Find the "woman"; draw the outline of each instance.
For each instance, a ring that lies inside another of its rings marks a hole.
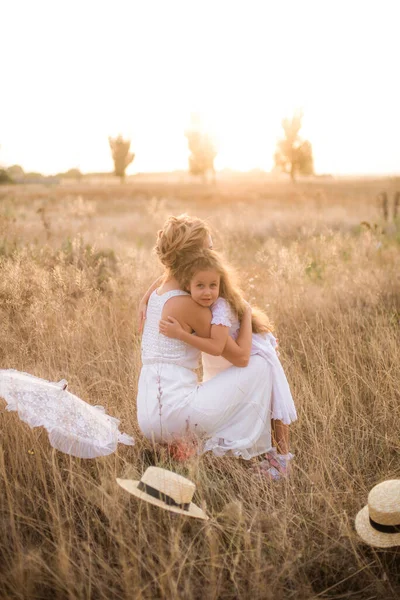
[[[199,386],[194,370],[198,366],[200,351],[179,340],[167,338],[159,332],[159,321],[170,316],[176,318],[185,330],[201,337],[210,337],[211,313],[209,309],[194,302],[188,293],[181,290],[174,273],[183,257],[187,260],[192,250],[211,245],[210,232],[202,220],[183,216],[170,218],[158,233],[156,252],[165,269],[163,280],[158,289],[150,290],[142,341],[142,368],[139,380],[137,403],[139,425],[144,435],[153,441],[170,443],[187,436],[195,435],[205,440],[203,451],[212,450],[218,455],[229,453],[247,459],[271,450],[271,385],[270,366],[262,356],[249,356],[249,339],[251,335],[251,308],[245,313],[237,340],[229,339],[222,356],[235,365]]]

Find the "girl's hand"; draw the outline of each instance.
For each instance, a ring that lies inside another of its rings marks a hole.
[[[179,339],[184,330],[178,321],[174,318],[169,316],[166,320],[161,320],[159,323],[159,332],[166,336],[170,338]]]

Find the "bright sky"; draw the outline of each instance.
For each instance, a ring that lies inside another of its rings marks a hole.
[[[22,164],[23,169],[52,173],[78,166],[83,172],[113,170],[107,136],[120,133],[131,138],[136,157],[128,172],[173,170],[187,167],[187,141],[183,134],[193,112],[200,112],[218,142],[217,168],[241,169],[270,168],[282,118],[300,107],[305,111],[303,133],[313,144],[317,173],[400,173],[399,1],[393,0],[69,0],[13,0],[2,4],[0,28],[1,83],[0,106],[0,165]]]

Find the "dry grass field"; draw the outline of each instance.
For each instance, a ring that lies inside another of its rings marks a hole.
[[[354,531],[354,516],[366,502],[369,488],[385,479],[400,477],[400,220],[383,221],[376,197],[383,188],[392,194],[400,184],[380,181],[319,181],[296,184],[240,180],[211,186],[177,183],[130,183],[124,186],[0,187],[0,367],[23,370],[50,380],[68,379],[70,391],[121,419],[121,429],[136,436],[136,445],[108,457],[86,461],[61,454],[50,447],[45,431],[30,429],[0,403],[0,599],[117,599],[207,599],[296,600],[320,598],[366,600],[400,598],[400,550],[375,550],[361,543]],[[136,423],[136,388],[140,365],[140,343],[136,323],[137,304],[143,292],[161,271],[152,250],[156,232],[168,215],[185,212],[207,218],[215,233],[214,246],[222,250],[239,272],[245,297],[267,311],[275,324],[283,361],[300,415],[292,430],[292,450],[296,457],[291,479],[273,484],[252,473],[245,461],[208,455],[177,465],[162,451],[150,454],[150,445],[141,435]],[[137,501],[116,485],[115,477],[140,478],[151,457],[156,464],[190,476],[198,486],[194,500],[210,514],[209,522],[190,520]]]

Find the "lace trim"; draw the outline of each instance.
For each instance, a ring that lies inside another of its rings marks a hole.
[[[223,325],[221,326],[231,327],[231,323],[228,319],[221,317],[216,317],[212,319],[211,324],[212,325]]]
[[[279,407],[275,407],[272,404],[272,411],[271,420],[280,420],[284,424],[289,425],[297,420],[297,414],[294,408]]]
[[[240,442],[232,442],[225,440],[222,438],[211,438],[206,441],[199,453],[202,454],[211,451],[214,455],[219,457],[228,456],[232,456],[246,460],[249,460],[257,456],[265,454],[271,450],[271,446],[265,446],[261,448],[257,446],[243,447],[243,440]]]

